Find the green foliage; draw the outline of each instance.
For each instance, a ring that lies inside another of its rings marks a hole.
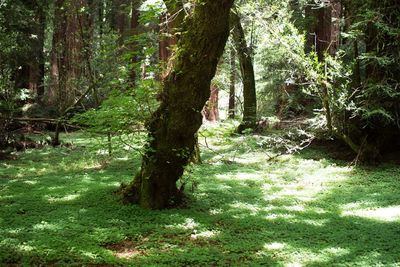
[[[364,124],[369,127],[376,127],[378,123],[384,127],[394,128],[398,128],[399,115],[398,117],[399,108],[397,104],[400,100],[399,81],[398,74],[400,71],[399,63],[400,59],[399,53],[400,49],[400,42],[399,44],[400,33],[399,29],[400,25],[400,10],[396,5],[395,1],[385,0],[376,3],[368,2],[358,6],[354,6],[352,11],[358,16],[351,29],[354,32],[363,32],[366,44],[366,51],[361,54],[358,59],[365,68],[367,73],[366,81],[362,89],[357,94],[357,100],[356,104],[360,110],[360,115]]]
[[[400,193],[398,188],[399,166],[389,165],[378,168],[350,169],[343,163],[329,159],[328,155],[319,150],[307,150],[298,155],[283,156],[272,161],[267,161],[266,151],[259,149],[237,153],[234,161],[222,161],[221,155],[230,160],[239,145],[248,141],[251,136],[230,137],[229,142],[221,143],[220,136],[227,136],[233,127],[224,128],[208,129],[208,145],[213,150],[203,149],[204,164],[192,166],[191,172],[186,174],[189,203],[188,208],[159,211],[148,211],[132,205],[123,205],[113,193],[121,182],[130,182],[133,173],[140,165],[138,154],[121,151],[121,157],[110,162],[102,162],[92,149],[93,140],[87,138],[86,133],[64,136],[72,147],[30,150],[23,154],[18,154],[19,161],[4,161],[0,163],[0,263],[7,265],[18,264],[31,266],[46,265],[196,266],[268,266],[302,265],[307,266],[396,266],[400,263],[399,238],[398,234]],[[199,137],[200,142],[204,145],[203,138]]]
[[[264,12],[257,13],[257,21],[260,25],[257,28],[262,32],[258,33],[259,41],[257,48],[258,57],[256,62],[260,75],[258,79],[259,94],[260,100],[260,112],[266,115],[271,112],[271,106],[281,117],[295,117],[299,115],[310,113],[315,96],[308,91],[302,90],[303,85],[307,85],[308,81],[305,77],[309,68],[308,64],[309,60],[304,51],[304,34],[299,27],[297,22],[293,17],[295,12],[299,12],[302,7],[301,2],[295,11],[289,4],[289,1],[272,1]]]
[[[0,3],[0,47],[2,47],[0,54],[0,68],[8,67],[12,69],[17,68],[19,63],[22,60],[26,60],[29,56],[29,48],[30,43],[26,41],[32,36],[28,36],[29,29],[35,24],[33,11],[29,6],[18,1],[2,0]]]
[[[134,92],[130,94],[114,91],[102,104],[98,109],[93,109],[82,114],[75,115],[71,122],[86,126],[87,131],[97,134],[107,134],[109,137],[108,141],[103,139],[103,144],[109,146],[109,154],[112,154],[112,147],[119,146],[138,147],[136,140],[135,135],[142,133],[145,129],[145,124],[149,119],[152,113],[154,112],[158,105],[155,99],[155,94],[157,93],[158,83],[154,80],[150,79],[148,80],[142,80]],[[113,136],[118,138],[114,138],[114,143],[111,139]],[[139,147],[144,145],[140,142]]]
[[[12,122],[11,118],[16,114],[21,111],[21,102],[31,98],[27,89],[16,89],[14,85],[11,80],[11,72],[8,68],[0,69],[0,149],[7,147],[16,137],[16,133],[9,127]]]
[[[104,101],[99,109],[95,110],[94,109],[75,116],[73,122],[89,126],[89,130],[98,133],[127,134],[131,133],[139,129],[143,129],[145,123],[157,106],[155,95],[158,91],[157,89],[159,86],[156,81],[150,79],[141,81],[141,85],[135,89],[135,91],[130,94],[123,93],[115,91]]]

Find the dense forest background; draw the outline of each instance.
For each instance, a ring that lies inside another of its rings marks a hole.
[[[231,17],[231,34],[211,87],[211,97],[204,114],[207,120],[218,120],[218,91],[225,99],[220,108],[232,118],[243,116],[242,129],[255,128],[260,119],[273,115],[283,119],[304,116],[318,118],[329,135],[346,143],[366,161],[375,161],[392,148],[399,132],[398,103],[398,9],[396,1],[360,1],[238,1]],[[176,29],[180,14],[193,5],[188,1],[175,15],[167,12],[162,2],[151,1],[2,1],[0,17],[1,27],[1,133],[2,150],[17,140],[13,132],[19,127],[18,122],[44,122],[59,127],[78,114],[75,121],[111,134],[130,132],[134,128],[140,128],[157,106],[157,97],[161,98],[161,84],[168,67],[167,61],[177,45]],[[53,144],[60,143],[55,135]],[[178,19],[168,17],[176,15]]]

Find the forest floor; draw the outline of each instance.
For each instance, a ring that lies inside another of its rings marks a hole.
[[[122,204],[115,192],[122,182],[129,182],[140,165],[140,154],[128,149],[116,149],[112,161],[105,156],[99,143],[84,133],[73,133],[62,137],[73,144],[68,147],[39,149],[17,154],[18,160],[0,162],[0,265],[109,266],[338,266],[400,266],[400,165],[384,164],[378,167],[350,167],[347,162],[332,159],[326,151],[320,148],[308,148],[296,154],[273,157],[268,149],[258,146],[260,139],[252,135],[230,136],[228,127],[211,127],[200,134],[203,163],[191,166],[183,179],[188,196],[187,207],[157,211],[143,210],[136,206]]]

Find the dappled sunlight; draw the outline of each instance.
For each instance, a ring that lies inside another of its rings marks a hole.
[[[236,202],[233,203],[229,205],[232,210],[237,210],[241,212],[239,213],[244,213],[246,216],[257,215],[258,213],[261,209],[259,205],[255,204],[245,203],[236,201]],[[237,218],[237,215],[236,216]]]
[[[46,188],[48,189],[46,190],[55,191],[60,191],[65,189],[65,186],[50,186]]]
[[[41,222],[32,226],[33,230],[49,230],[54,231],[61,230],[61,227],[58,225],[44,221]]]
[[[338,247],[327,247],[329,248],[322,249],[317,253],[310,251],[305,251],[305,252],[303,256],[296,259],[293,257],[293,262],[295,262],[299,265],[296,266],[307,266],[311,265],[324,266],[328,266],[330,265],[330,261],[335,258],[339,258],[348,255],[350,252],[351,254],[350,250],[344,248]]]
[[[328,219],[297,219],[296,222],[301,223],[307,224],[312,226],[321,227],[325,226],[330,223],[330,220]]]
[[[331,166],[323,168],[317,166],[320,164],[316,161],[306,160],[298,163],[300,165],[295,165],[296,172],[291,171],[289,175],[285,169],[277,169],[272,173],[266,176],[276,183],[273,183],[274,188],[279,185],[281,190],[273,194],[269,194],[272,186],[268,184],[263,186],[266,195],[264,199],[269,201],[284,198],[295,198],[301,201],[313,201],[315,196],[327,190],[336,183],[345,181],[351,172],[351,168]],[[285,177],[292,177],[289,179]]]
[[[295,215],[287,213],[286,214],[282,213],[278,213],[280,214],[270,214],[265,217],[266,220],[276,220],[287,219],[289,220],[295,218]]]
[[[24,245],[18,245],[17,248],[19,250],[22,252],[33,252],[33,251],[38,248],[36,248],[27,244],[22,244]]]
[[[262,173],[252,173],[240,172],[238,173],[233,174],[235,175],[229,174],[220,174],[216,175],[216,178],[222,180],[227,180],[232,181],[233,178],[236,181],[250,180],[255,181],[261,181],[263,180],[263,176]]]
[[[400,206],[393,206],[389,207],[383,207],[381,208],[377,207],[373,207],[366,209],[359,209],[355,208],[355,207],[349,210],[343,210],[342,213],[343,216],[354,216],[377,220],[381,221],[394,222],[396,221],[400,223]]]
[[[247,154],[238,155],[235,159],[236,162],[244,165],[255,164],[259,164],[266,161],[268,159],[266,155],[263,153],[245,153]]]
[[[277,250],[281,250],[283,249],[288,245],[284,243],[274,242],[273,243],[269,243],[264,245],[264,247],[266,250],[270,250],[274,251]]]
[[[224,151],[225,158],[216,162],[206,162],[201,165],[194,165],[186,175],[187,207],[162,211],[147,211],[131,205],[122,205],[119,197],[113,194],[122,181],[130,182],[134,172],[140,165],[138,160],[123,156],[119,159],[103,162],[92,158],[86,159],[79,150],[73,151],[60,149],[70,155],[59,161],[51,152],[43,158],[39,155],[34,163],[21,161],[17,165],[4,168],[6,175],[13,179],[0,179],[0,198],[2,215],[0,219],[0,249],[6,251],[4,258],[19,260],[30,258],[47,258],[60,259],[60,255],[67,253],[71,260],[85,264],[110,262],[124,266],[134,263],[138,266],[169,265],[179,258],[179,265],[212,266],[216,258],[221,260],[215,265],[264,266],[332,266],[346,262],[362,266],[371,266],[371,262],[382,263],[399,262],[395,255],[400,255],[400,248],[394,244],[400,243],[400,237],[396,237],[400,212],[399,200],[396,187],[398,173],[388,167],[391,176],[381,184],[375,182],[382,179],[370,171],[353,169],[324,160],[305,159],[298,155],[285,156],[269,161],[263,151],[256,151],[238,156],[230,145],[231,151]],[[24,167],[33,163],[35,170]],[[29,159],[35,154],[23,155]]]
[[[22,182],[28,185],[34,185],[38,184],[38,181],[32,180],[26,180]]]
[[[219,231],[213,231],[207,230],[205,231],[194,231],[194,233],[190,235],[190,238],[194,240],[199,239],[205,239],[212,238],[216,237],[219,233]]]
[[[53,196],[45,196],[48,202],[52,203],[59,202],[66,202],[75,200],[81,196],[81,194],[70,194],[68,195],[55,197]]]
[[[299,267],[312,265],[323,266],[331,266],[329,265],[325,265],[331,258],[340,257],[350,253],[350,251],[346,249],[339,247],[331,247],[323,249],[317,252],[308,249],[302,248],[294,247],[286,243],[279,242],[265,243],[262,250],[257,252],[258,255],[267,255],[272,253],[276,258],[287,258],[286,263],[282,266],[293,267]],[[288,253],[288,251],[295,251],[295,253]]]
[[[200,226],[194,219],[190,218],[186,218],[184,222],[182,223],[171,225],[167,225],[166,228],[172,228],[186,230],[192,230],[199,227]]]

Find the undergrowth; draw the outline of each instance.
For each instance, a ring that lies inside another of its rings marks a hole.
[[[264,138],[251,135],[235,136],[230,125],[204,129],[199,137],[204,164],[190,166],[184,177],[189,201],[188,208],[159,211],[148,211],[132,205],[123,205],[115,193],[121,182],[129,182],[140,165],[140,154],[136,150],[120,148],[111,159],[105,155],[95,141],[86,137],[84,133],[76,133],[62,137],[73,145],[68,147],[31,150],[18,154],[16,161],[0,161],[0,265],[17,264],[30,266],[45,265],[68,266],[96,265],[111,266],[400,266],[400,186],[400,166],[384,165],[378,168],[350,168],[347,163],[330,159],[323,151],[309,148],[296,154],[284,155],[271,159],[269,147],[256,141]]]

